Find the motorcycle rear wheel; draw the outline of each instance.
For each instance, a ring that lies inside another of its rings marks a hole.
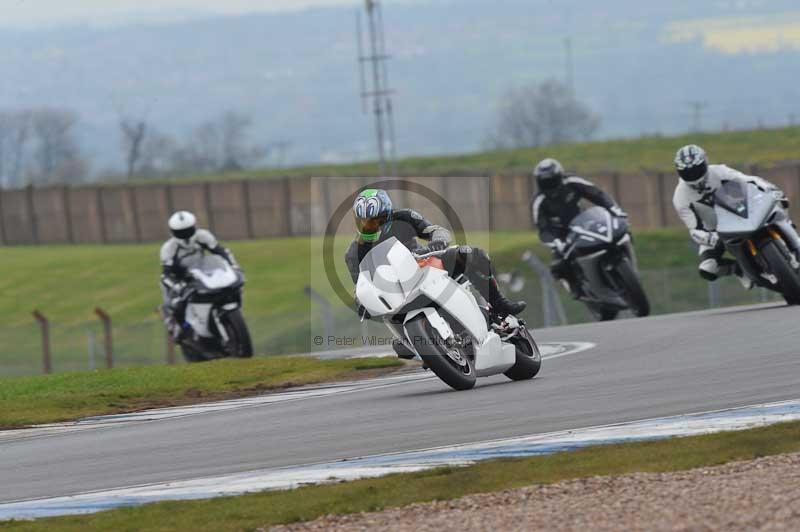
[[[476,379],[474,364],[471,358],[462,352],[462,348],[448,347],[438,332],[429,322],[425,316],[421,315],[408,322],[405,327],[411,344],[431,371],[452,388],[459,391],[467,390],[475,387]],[[458,350],[457,356],[447,351]],[[460,359],[461,363],[456,362],[453,358]]]
[[[200,362],[204,362],[209,360],[203,352],[189,345],[184,344],[180,344],[181,351],[186,362],[193,363]]]

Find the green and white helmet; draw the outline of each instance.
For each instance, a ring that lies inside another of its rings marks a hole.
[[[393,209],[392,202],[385,190],[379,189],[366,189],[359,194],[354,203],[353,208],[356,225],[360,239],[366,242],[374,242],[379,239],[383,230],[387,230],[390,226]]]

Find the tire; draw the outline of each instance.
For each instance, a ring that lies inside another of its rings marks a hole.
[[[637,317],[644,317],[650,315],[650,306],[649,301],[643,289],[639,278],[628,259],[624,257],[618,264],[616,268],[616,273],[618,276],[622,287],[624,291],[624,298],[628,303]]]
[[[616,308],[611,308],[599,303],[587,303],[588,308],[594,317],[599,321],[610,321],[615,319],[619,312]]]
[[[409,340],[426,365],[444,382],[452,388],[459,391],[467,390],[475,387],[476,379],[474,364],[471,358],[458,351],[457,352],[464,364],[460,366],[447,354],[447,350],[440,335],[424,316],[420,316],[405,324]]]
[[[240,310],[237,309],[226,314],[221,317],[221,321],[230,340],[229,345],[231,349],[226,350],[226,356],[237,358],[251,358],[253,355],[253,348],[250,334],[245,321]]]
[[[800,274],[792,268],[790,263],[781,245],[774,241],[769,241],[760,250],[768,264],[772,274],[777,277],[780,290],[784,298],[788,304],[793,305],[800,304]]]
[[[541,355],[534,340],[527,335],[528,338],[521,337],[515,338],[512,342],[516,348],[516,364],[503,374],[508,378],[514,381],[529,380],[534,378],[539,372],[541,368]]]
[[[181,351],[186,362],[191,363],[204,362],[208,360],[204,353],[200,350],[196,349],[190,345],[180,344]]]

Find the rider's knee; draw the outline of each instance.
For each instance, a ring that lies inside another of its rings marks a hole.
[[[720,268],[717,260],[713,258],[709,258],[704,260],[700,263],[698,268],[700,276],[704,279],[708,281],[713,281],[717,280],[719,276],[719,272]]]

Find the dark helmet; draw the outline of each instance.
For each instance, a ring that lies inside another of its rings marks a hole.
[[[361,240],[368,242],[372,242],[377,241],[380,237],[382,229],[389,229],[391,222],[391,217],[393,210],[392,202],[385,190],[379,189],[368,189],[361,192],[355,200],[353,208],[356,226]]]
[[[168,225],[174,237],[187,242],[196,234],[196,217],[191,212],[185,211],[178,211],[171,216],[168,222]]]
[[[546,194],[550,194],[557,191],[563,186],[564,180],[564,169],[560,162],[551,158],[547,158],[540,162],[534,170],[534,175],[536,179],[539,192]]]
[[[708,161],[706,153],[702,148],[696,145],[687,145],[678,150],[674,161],[676,166],[677,172],[681,179],[691,186],[701,186],[708,173]]]

